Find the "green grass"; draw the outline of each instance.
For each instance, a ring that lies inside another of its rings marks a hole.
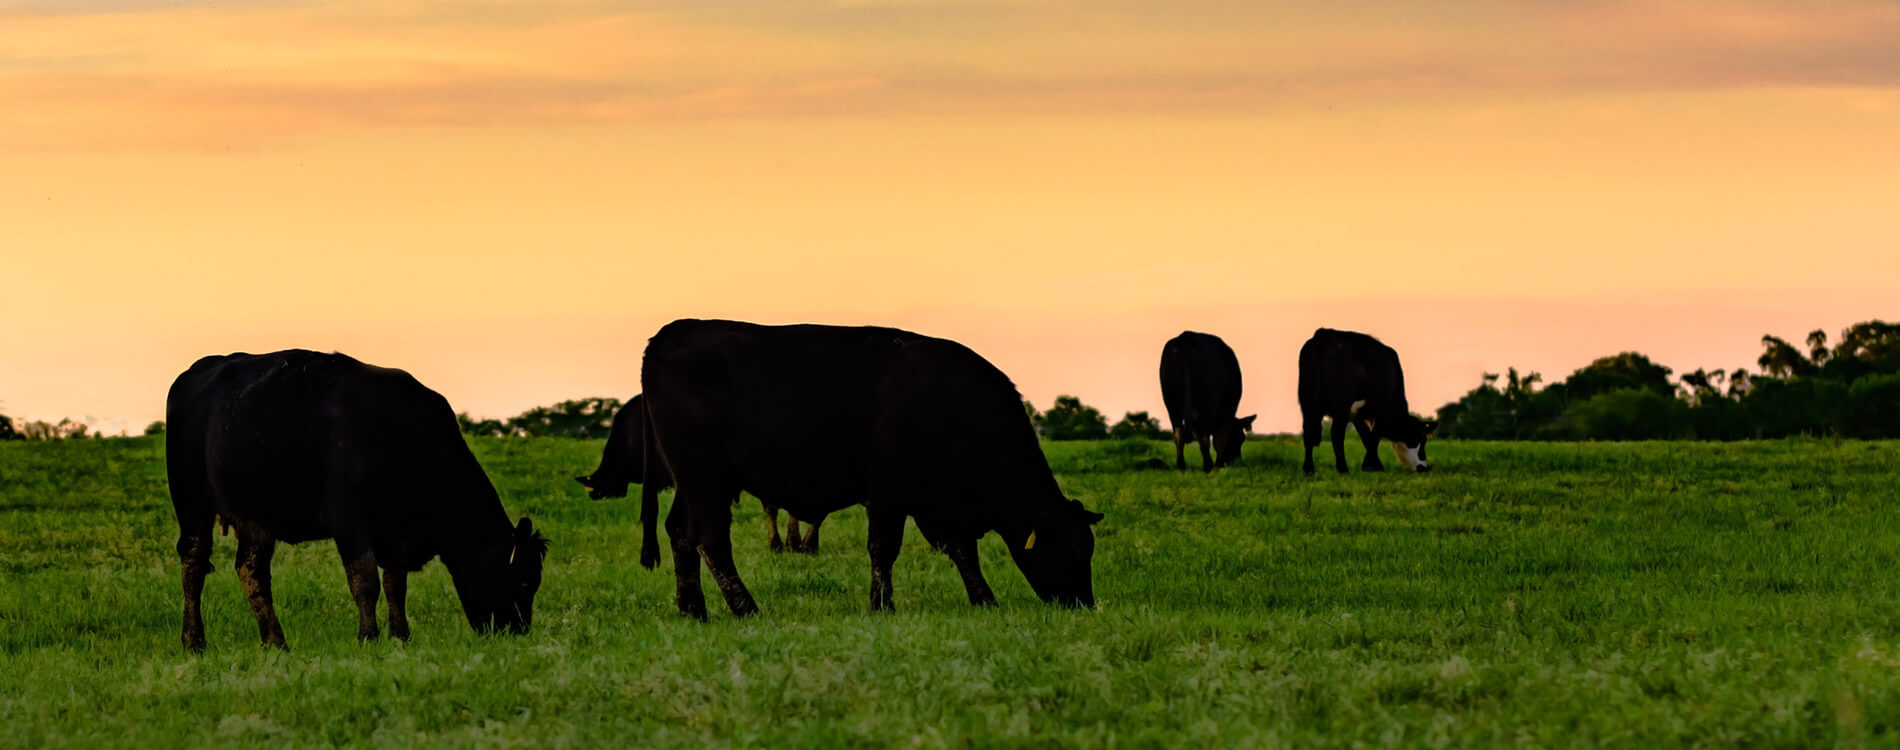
[[[1037,602],[995,538],[982,542],[987,573],[1002,605],[969,609],[952,565],[911,530],[896,573],[897,614],[868,614],[863,511],[834,515],[818,558],[768,553],[754,500],[743,502],[733,529],[739,564],[764,614],[735,622],[707,581],[714,619],[705,625],[676,617],[669,574],[637,566],[636,501],[588,501],[569,477],[592,468],[600,444],[557,440],[478,440],[475,447],[513,514],[529,513],[554,542],[531,636],[483,638],[470,634],[439,564],[412,579],[413,642],[354,643],[354,609],[329,542],[280,549],[275,587],[291,653],[263,650],[231,569],[232,539],[220,538],[204,600],[210,650],[195,658],[181,653],[175,534],[158,440],[0,444],[0,746],[370,745],[865,746],[1757,745],[1894,744],[1900,715],[1900,614],[1894,586],[1900,444],[1810,441],[1719,444],[1433,444],[1433,475],[1299,475],[1299,446],[1283,438],[1250,442],[1244,464],[1211,476],[1132,468],[1172,449],[1144,442],[1047,445],[1065,491],[1109,516],[1098,528],[1097,612],[1062,611]]]

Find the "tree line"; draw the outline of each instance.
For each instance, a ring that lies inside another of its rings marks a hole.
[[[1547,383],[1540,373],[1485,373],[1477,388],[1437,410],[1440,437],[1493,440],[1636,440],[1659,439],[1736,440],[1804,435],[1879,438],[1900,438],[1900,324],[1873,320],[1846,327],[1833,342],[1823,329],[1810,332],[1801,346],[1771,335],[1764,336],[1755,369],[1699,369],[1679,375],[1635,351],[1598,358],[1559,382]],[[606,438],[621,400],[594,396],[537,407],[507,419],[474,419],[465,412],[455,415],[464,434],[497,437]],[[1132,438],[1165,439],[1170,435],[1147,411],[1128,412],[1111,426],[1104,414],[1074,396],[1062,395],[1044,412],[1025,400],[1022,405],[1040,436],[1051,441]],[[0,440],[56,440],[106,437],[71,419],[20,423],[0,414]],[[163,435],[164,421],[147,426],[144,435]]]
[[[1560,382],[1546,384],[1540,373],[1485,373],[1479,386],[1438,411],[1441,437],[1497,440],[1739,440],[1803,435],[1866,438],[1900,438],[1900,324],[1871,320],[1845,328],[1831,345],[1826,331],[1816,329],[1805,338],[1805,348],[1771,335],[1764,336],[1755,371],[1698,369],[1672,378],[1672,370],[1635,351],[1598,358]]]

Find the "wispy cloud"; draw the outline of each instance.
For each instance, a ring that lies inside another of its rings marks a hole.
[[[350,128],[562,124],[662,119],[913,113],[1256,111],[1290,107],[1420,101],[1445,97],[1748,87],[1900,88],[1900,2],[1824,0],[1796,5],[1749,0],[1599,1],[1529,5],[1501,0],[1438,4],[1347,2],[1316,9],[1304,4],[1166,4],[905,0],[766,3],[416,3],[274,4],[231,6],[132,0],[67,3],[0,1],[0,101],[0,147],[229,146]]]

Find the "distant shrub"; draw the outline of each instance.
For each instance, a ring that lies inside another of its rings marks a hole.
[[[1077,396],[1058,396],[1053,406],[1042,414],[1038,427],[1042,436],[1051,440],[1089,440],[1106,438],[1108,434],[1108,423],[1099,410],[1082,404]]]
[[[1795,377],[1785,380],[1763,378],[1754,380],[1752,389],[1742,402],[1758,437],[1773,438],[1797,435],[1830,435],[1838,431],[1848,399],[1848,385],[1835,381],[1804,377]]]
[[[1158,420],[1145,411],[1127,412],[1122,419],[1109,429],[1109,436],[1118,439],[1143,438],[1158,439],[1166,436]]]
[[[1900,375],[1870,375],[1857,379],[1849,389],[1841,423],[1843,435],[1862,438],[1885,438],[1900,437]]]
[[[1658,440],[1690,438],[1688,433],[1687,406],[1682,401],[1649,388],[1625,388],[1596,395],[1576,405],[1566,412],[1562,421],[1570,432],[1570,438],[1583,440]]]
[[[166,428],[166,424],[163,420],[151,422],[144,430],[143,434],[146,436],[157,436],[165,434]]]

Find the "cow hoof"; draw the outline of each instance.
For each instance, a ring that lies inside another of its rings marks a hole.
[[[1361,470],[1368,472],[1381,472],[1385,470],[1385,467],[1381,464],[1369,464],[1365,465],[1362,465]]]
[[[778,538],[773,538],[769,540],[768,546],[772,552],[783,552],[785,547],[784,542]]]
[[[186,652],[195,654],[202,653],[206,648],[206,643],[202,634],[195,637],[188,635],[183,638],[183,646]]]

